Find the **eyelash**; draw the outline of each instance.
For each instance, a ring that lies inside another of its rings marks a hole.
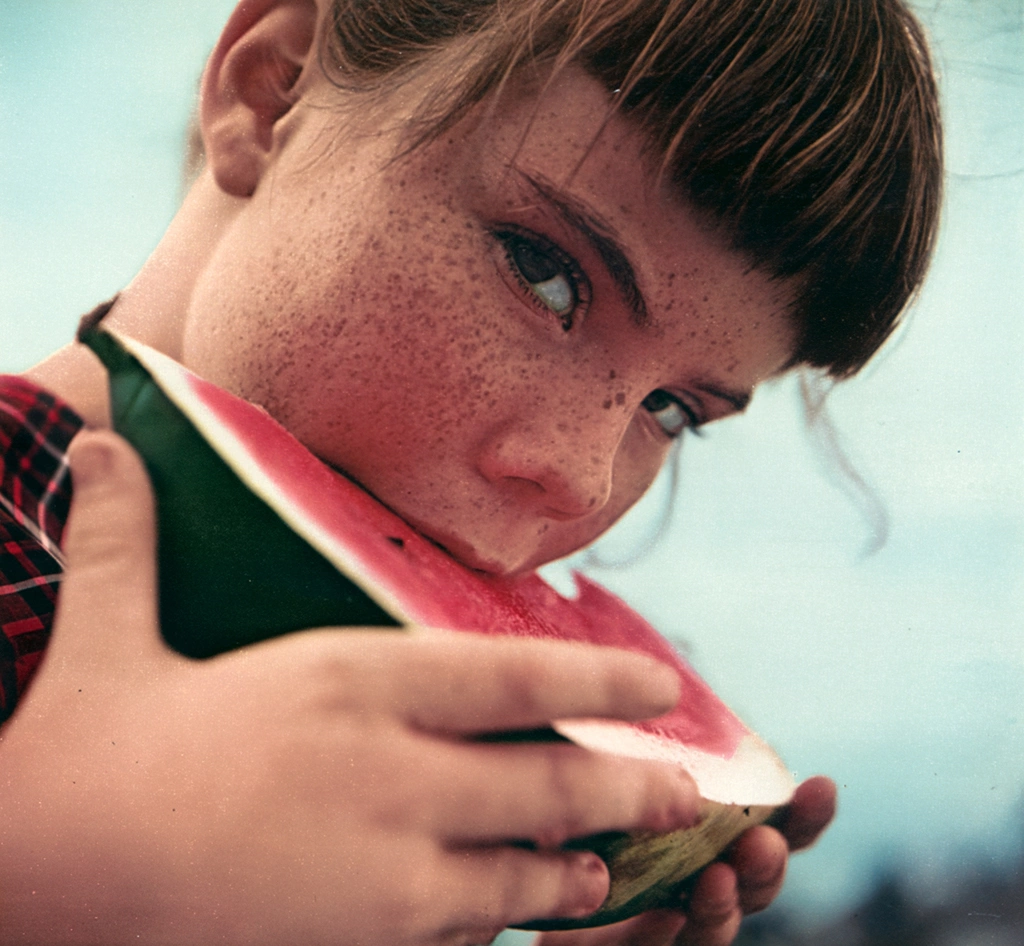
[[[661,389],[657,389],[647,396],[641,404],[652,416],[670,406],[676,406],[686,418],[686,422],[676,431],[671,431],[662,426],[663,434],[671,439],[677,439],[687,431],[697,436],[701,435],[700,427],[703,422],[696,412],[681,399],[670,392]],[[658,423],[656,417],[654,422]]]
[[[530,298],[531,302],[547,314],[554,314],[559,320],[563,331],[569,332],[576,322],[577,317],[585,312],[590,300],[590,285],[589,280],[577,261],[561,247],[544,237],[526,229],[506,226],[491,230],[491,236],[501,245],[509,271]],[[570,295],[565,311],[560,311],[544,299],[536,287],[545,282],[549,283],[561,276],[566,281]],[[530,280],[524,270],[522,257],[516,259],[517,252],[533,253],[535,262],[539,262],[538,258],[544,258],[554,264],[557,270],[545,279]]]

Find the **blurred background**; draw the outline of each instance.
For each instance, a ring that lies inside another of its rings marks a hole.
[[[827,438],[806,428],[796,378],[762,390],[745,416],[716,425],[683,444],[674,499],[668,502],[668,477],[594,553],[573,562],[625,597],[678,645],[725,699],[779,750],[798,777],[825,772],[840,784],[841,809],[835,825],[815,849],[794,859],[786,891],[774,907],[745,927],[746,943],[869,943],[1010,946],[1024,939],[1024,318],[1024,0],[924,0],[914,5],[932,37],[946,113],[948,184],[941,241],[931,275],[902,332],[862,375],[833,391],[828,409],[843,452],[870,490],[854,490]],[[180,167],[186,128],[202,64],[233,4],[230,0],[0,0],[0,371],[18,372],[72,338],[78,316],[128,282],[158,240],[181,196]],[[555,565],[550,580],[562,584],[568,569]]]

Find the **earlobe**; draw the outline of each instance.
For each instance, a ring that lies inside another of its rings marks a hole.
[[[228,194],[245,198],[254,192],[274,154],[276,126],[298,99],[297,85],[307,63],[311,61],[318,12],[314,0],[244,0],[236,8],[210,58],[201,85],[200,122],[207,159],[218,186]]]

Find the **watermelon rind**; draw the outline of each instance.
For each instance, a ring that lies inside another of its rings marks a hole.
[[[565,600],[535,575],[506,596],[501,583],[465,579],[466,571],[391,514],[386,534],[378,535],[383,507],[303,450],[298,460],[323,488],[325,505],[339,495],[368,511],[355,548],[331,533],[307,502],[295,502],[267,470],[267,460],[196,394],[203,382],[167,356],[109,328],[92,326],[79,335],[104,363],[109,376],[112,425],[141,455],[153,484],[157,507],[160,628],[169,644],[187,657],[206,658],[292,631],[324,626],[391,627],[432,625],[460,630],[559,636],[563,628],[544,627],[531,608],[537,607],[561,620],[597,621],[615,626],[644,625],[644,651],[683,667],[669,646],[620,601],[578,575],[576,601]],[[541,930],[585,928],[613,923],[652,908],[680,906],[695,873],[715,858],[744,830],[769,818],[792,798],[794,779],[773,751],[722,705],[717,745],[696,746],[676,737],[657,720],[636,725],[604,720],[560,720],[548,734],[593,750],[677,764],[693,775],[704,802],[699,826],[662,835],[612,833],[571,842],[570,846],[592,849],[607,862],[611,878],[610,892],[601,910],[583,919],[535,921],[521,928]],[[686,700],[717,699],[688,667],[681,675]],[[460,589],[459,599],[436,606],[434,589],[450,581]],[[502,627],[484,626],[498,601]],[[294,441],[267,415],[263,415],[269,429]],[[396,568],[411,587],[395,588]],[[360,509],[345,514],[360,523]]]
[[[523,924],[518,928],[540,931],[592,928],[625,920],[651,909],[682,908],[698,871],[718,857],[743,831],[768,821],[778,810],[774,805],[753,806],[726,805],[706,801],[701,810],[701,821],[697,827],[663,834],[645,833],[610,833],[569,843],[568,847],[593,850],[608,864],[611,880],[609,893],[600,910],[591,916],[573,920],[545,919]]]
[[[152,482],[157,506],[159,589],[161,630],[169,644],[185,656],[205,658],[292,631],[319,626],[397,627],[405,623],[386,610],[361,587],[288,526],[276,512],[250,490],[240,487],[238,477],[123,343],[107,331],[93,331],[82,338],[108,367],[112,424],[130,442],[143,459]]]

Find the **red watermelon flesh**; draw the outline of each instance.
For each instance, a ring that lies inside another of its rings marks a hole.
[[[578,597],[566,599],[535,573],[510,580],[480,574],[461,565],[351,481],[321,461],[262,409],[211,384],[162,354],[129,339],[120,340],[157,380],[164,391],[188,416],[242,480],[302,536],[403,623],[446,629],[591,642],[647,653],[677,668],[684,694],[673,712],[656,720],[631,724],[567,722],[556,727],[565,735],[600,749],[615,748],[625,754],[679,761],[697,777],[704,798],[729,804],[784,804],[792,796],[792,776],[736,716],[654,628],[616,596],[577,574]],[[750,771],[724,771],[730,761]],[[707,772],[703,784],[694,769]]]

